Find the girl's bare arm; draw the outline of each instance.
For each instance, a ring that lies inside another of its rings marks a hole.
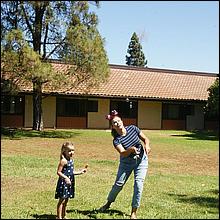
[[[57,175],[59,176],[65,180],[67,184],[71,184],[71,181],[70,180],[67,176],[62,173],[63,166],[64,167],[67,163],[68,162],[64,159],[61,159],[58,165],[57,171]]]

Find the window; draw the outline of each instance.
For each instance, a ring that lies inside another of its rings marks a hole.
[[[98,112],[98,101],[96,100],[88,100],[88,112]]]
[[[114,110],[118,111],[119,115],[123,118],[136,118],[137,116],[137,102],[135,101],[127,101],[129,102],[123,101],[111,101],[110,107],[112,112],[112,110]]]
[[[67,116],[74,117],[74,116],[78,117],[82,117],[86,116],[86,100],[82,99],[77,99],[61,98],[57,98],[57,115],[60,116]]]
[[[179,104],[170,104],[164,103],[163,106],[163,114],[162,112],[163,119],[174,120],[185,120],[186,115],[193,115],[194,113],[194,107],[193,105]]]
[[[1,114],[17,114],[19,115],[23,113],[24,99],[24,97],[22,96],[1,96]]]

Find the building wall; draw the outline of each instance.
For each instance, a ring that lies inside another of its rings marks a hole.
[[[204,129],[204,115],[202,107],[202,105],[196,104],[194,106],[194,115],[188,115],[186,118],[186,130],[195,130]]]
[[[54,128],[56,124],[56,97],[48,97],[44,99],[43,98],[42,105],[43,116],[44,126],[46,128]],[[25,98],[25,114],[24,127],[32,127],[33,123],[33,102],[32,95],[26,95]]]
[[[187,115],[186,121],[174,120],[162,120],[162,102],[142,101],[138,101],[138,109],[137,126],[143,129],[174,129],[187,130],[204,129],[204,125],[205,125],[203,112],[201,104],[195,104],[195,109],[194,115]],[[57,125],[57,128],[72,128],[72,126],[78,123],[79,124],[78,128],[109,129],[109,121],[105,119],[105,115],[109,113],[110,105],[110,99],[98,99],[98,112],[88,112],[88,117],[82,119],[76,117],[73,121],[69,119],[65,118],[65,120],[60,118],[56,118],[56,97],[48,97],[43,100],[43,112],[44,128],[55,128]],[[33,108],[32,95],[25,95],[24,127],[32,127],[33,121]],[[22,127],[22,119],[19,119],[18,123],[10,116],[5,126],[9,126]],[[77,122],[81,120],[80,123]]]
[[[32,127],[33,123],[33,100],[31,95],[25,95],[25,111],[24,118],[25,116],[24,123],[24,127]]]
[[[109,121],[105,119],[105,115],[109,113],[110,105],[110,100],[108,99],[98,99],[98,112],[88,112],[88,120],[87,124],[88,128],[109,128]]]
[[[55,128],[56,126],[56,97],[48,96],[50,97],[43,98],[42,105],[43,116],[44,126],[48,128]]]
[[[5,114],[1,116],[1,126],[6,127],[15,127],[13,128],[23,127],[23,115],[9,115]]]
[[[171,120],[165,119],[167,120],[162,120],[162,125],[161,129],[166,130],[185,130],[186,128],[186,124],[185,120]]]
[[[142,101],[138,101],[138,127],[142,129],[161,129],[161,123],[162,107],[162,103],[158,102]]]
[[[216,121],[206,120],[205,123],[204,128],[207,130],[212,130],[219,131],[219,119],[214,120]]]
[[[64,117],[60,116],[58,117],[57,118],[57,128],[68,129],[86,129],[86,117]]]

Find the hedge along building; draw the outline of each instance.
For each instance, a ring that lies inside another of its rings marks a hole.
[[[109,123],[104,116],[114,109],[120,113],[125,125],[134,124],[143,129],[169,129],[190,130],[215,128],[219,122],[206,120],[204,116],[203,108],[208,98],[208,93],[207,89],[213,84],[219,74],[173,70],[149,68],[130,67],[119,65],[110,65],[110,75],[108,81],[97,88],[93,88],[88,92],[84,92],[80,88],[67,91],[60,89],[52,92],[44,87],[43,92],[44,97],[42,105],[44,128],[78,128],[83,129],[87,128],[96,129],[107,129],[110,127]],[[17,96],[9,96],[2,94],[1,105],[1,126],[10,127],[22,127],[27,128],[32,127],[33,119],[33,112],[32,87],[25,86]],[[53,67],[65,71],[68,65],[58,61],[51,61]]]

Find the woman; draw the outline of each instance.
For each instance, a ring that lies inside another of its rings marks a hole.
[[[114,184],[108,196],[106,204],[100,208],[100,211],[104,211],[110,208],[111,203],[114,202],[118,194],[122,189],[124,185],[128,179],[133,170],[134,172],[134,188],[132,202],[131,219],[135,219],[137,218],[136,214],[137,210],[140,205],[141,197],[143,189],[144,181],[147,173],[148,165],[148,154],[150,153],[151,149],[149,145],[149,140],[137,126],[131,125],[124,127],[123,122],[119,116],[117,111],[113,110],[110,115],[107,115],[106,118],[111,122],[112,128],[113,144],[115,148],[120,154],[120,161],[117,176]],[[142,146],[141,141],[144,141]]]

